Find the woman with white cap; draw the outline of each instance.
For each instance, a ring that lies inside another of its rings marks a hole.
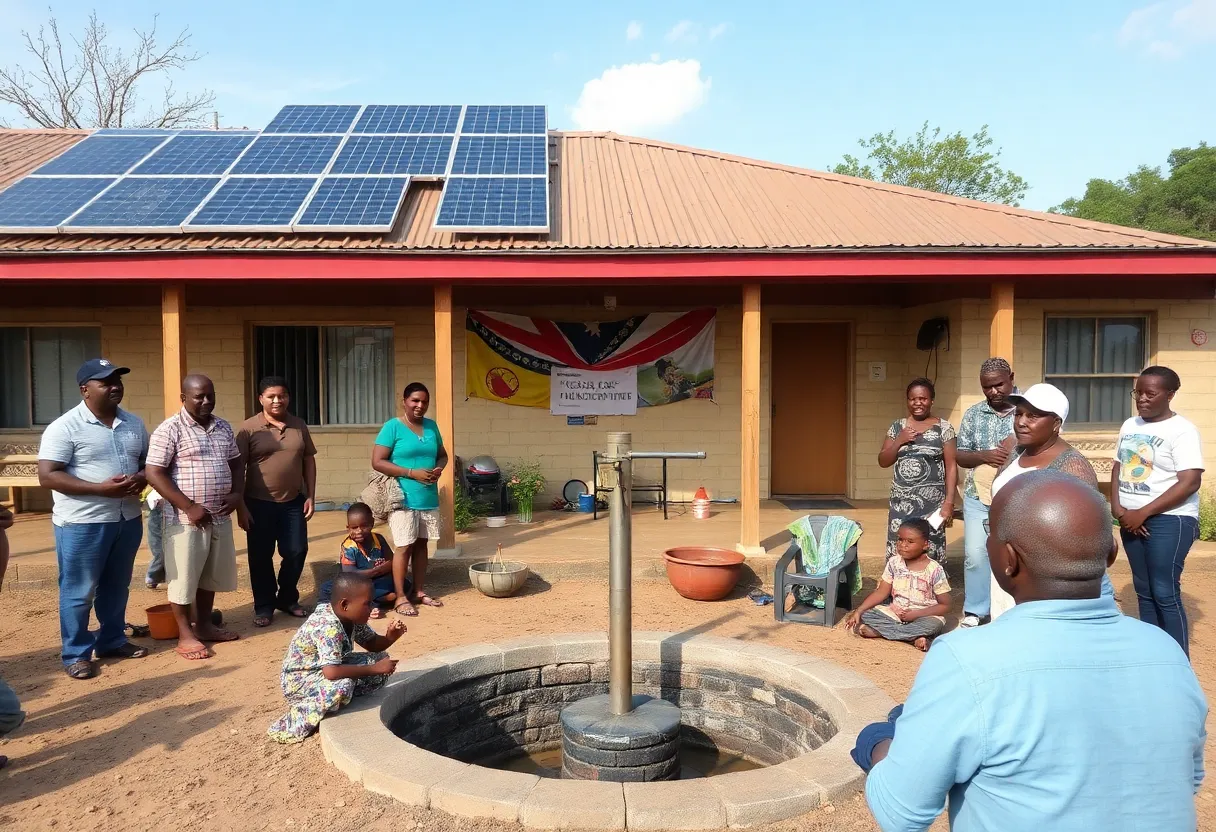
[[[1085,457],[1059,435],[1069,413],[1069,403],[1065,394],[1053,385],[1039,382],[1022,393],[1009,395],[1007,400],[1016,407],[1013,439],[1016,443],[1013,455],[997,475],[991,490],[994,498],[1003,486],[1027,471],[1049,469],[1072,475],[1098,491],[1098,481],[1093,467]],[[991,620],[1015,606],[1012,597],[1001,589],[994,576],[992,580]],[[1103,577],[1103,595],[1114,595],[1108,579]]]

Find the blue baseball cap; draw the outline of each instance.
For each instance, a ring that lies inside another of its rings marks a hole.
[[[106,359],[99,358],[86,361],[78,370],[77,377],[78,386],[84,386],[89,380],[101,380],[117,374],[124,375],[130,372],[129,368],[116,366]]]

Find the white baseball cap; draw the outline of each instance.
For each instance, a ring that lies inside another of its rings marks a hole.
[[[1062,422],[1066,422],[1069,412],[1069,402],[1067,397],[1060,389],[1049,383],[1036,383],[1023,392],[1008,395],[1008,401],[1016,405],[1024,403],[1038,411],[1058,416]]]

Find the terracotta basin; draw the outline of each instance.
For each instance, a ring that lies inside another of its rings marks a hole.
[[[668,578],[674,589],[683,597],[703,601],[716,601],[725,598],[735,587],[739,579],[744,556],[736,551],[710,547],[677,547],[666,551],[664,556]]]

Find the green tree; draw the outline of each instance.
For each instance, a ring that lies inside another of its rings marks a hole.
[[[1025,196],[1028,186],[1025,179],[999,166],[1000,148],[992,149],[993,142],[984,125],[974,136],[968,137],[959,132],[943,136],[941,127],[931,129],[926,121],[917,134],[900,141],[893,131],[858,141],[866,153],[865,161],[846,153],[842,163],[835,166],[832,172],[978,200],[1015,205]]]
[[[1177,235],[1216,241],[1216,148],[1201,142],[1198,147],[1174,149],[1168,156],[1168,175],[1163,175],[1161,168],[1142,166],[1122,180],[1090,179],[1083,197],[1069,199],[1050,210],[1070,216]]]

